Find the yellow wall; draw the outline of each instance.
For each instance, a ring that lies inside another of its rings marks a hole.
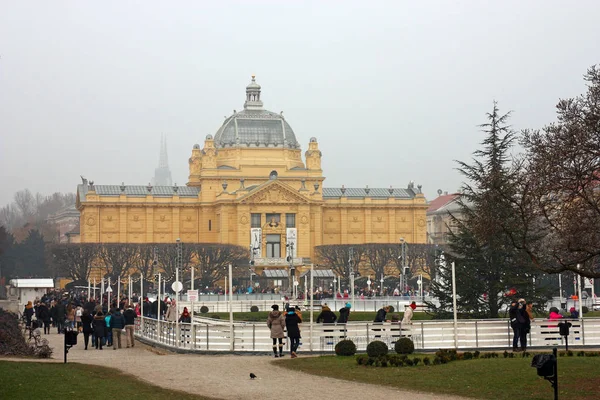
[[[212,137],[208,136],[203,149],[195,147],[189,160],[190,176],[188,185],[202,188],[197,198],[175,196],[169,197],[155,197],[149,194],[144,197],[116,196],[101,196],[90,190],[84,199],[77,199],[80,212],[81,242],[172,243],[178,238],[185,242],[221,243],[236,244],[246,247],[250,245],[250,213],[263,213],[263,225],[267,213],[281,213],[281,224],[276,227],[263,226],[262,254],[266,256],[265,235],[269,233],[282,235],[281,247],[282,257],[285,257],[285,213],[295,213],[298,239],[297,257],[314,257],[314,247],[323,244],[397,243],[401,237],[410,243],[426,243],[426,201],[421,193],[411,199],[389,198],[340,198],[322,199],[323,176],[321,168],[321,155],[316,140],[310,140],[305,169],[300,150],[277,148],[216,149]],[[270,172],[276,170],[278,179],[269,179]]]

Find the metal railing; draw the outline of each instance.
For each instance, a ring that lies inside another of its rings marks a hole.
[[[479,349],[512,348],[513,332],[507,319],[498,320],[459,320],[456,329],[452,320],[429,321],[414,321],[410,326],[397,323],[352,322],[345,324],[318,324],[302,323],[301,328],[302,339],[298,352],[333,352],[338,341],[349,338],[356,344],[358,351],[365,351],[367,344],[374,340],[380,340],[388,344],[391,350],[399,337],[408,337],[412,339],[416,349],[429,350],[455,347],[455,335],[458,349]],[[234,322],[201,318],[195,318],[193,323],[176,323],[147,318],[138,318],[136,326],[136,335],[140,338],[175,349],[183,349],[195,351],[233,352],[272,352],[272,341],[266,323]],[[600,346],[600,319],[587,319],[569,320],[572,324],[568,340],[569,346]],[[529,346],[541,348],[547,346],[560,346],[565,344],[565,339],[559,335],[558,321],[537,320],[532,323],[530,332],[528,336]]]

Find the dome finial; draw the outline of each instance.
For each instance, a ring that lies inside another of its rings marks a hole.
[[[253,73],[251,82],[246,88],[246,100],[244,104],[244,109],[248,109],[263,110],[263,104],[260,99],[261,91],[261,85],[257,84],[255,79],[255,75]]]

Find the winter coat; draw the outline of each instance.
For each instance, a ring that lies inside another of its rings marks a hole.
[[[301,322],[301,320],[295,312],[291,311],[286,314],[285,319],[285,323],[287,330],[287,336],[290,338],[301,338],[299,325]]]
[[[42,303],[38,307],[38,319],[45,322],[50,322],[51,317],[50,312],[46,305]]]
[[[83,333],[93,333],[94,331],[93,323],[94,319],[90,312],[88,313],[84,311],[81,316],[81,320]]]
[[[70,311],[67,311],[66,315],[66,319],[69,321],[75,321],[75,318],[76,314],[75,309],[71,309]]]
[[[133,309],[129,308],[123,312],[123,316],[125,320],[125,325],[134,325],[135,323],[135,318],[137,318],[137,314],[136,313]]]
[[[94,333],[96,337],[105,337],[105,331],[107,327],[106,324],[105,317],[103,316],[95,316],[93,320],[93,327]]]
[[[32,324],[31,323],[32,317],[34,313],[34,311],[33,307],[29,307],[31,308],[25,308],[23,315],[25,316],[28,325]]]
[[[177,315],[176,304],[173,304],[173,303],[169,305],[167,311],[165,315],[165,320],[169,321],[170,322],[176,322],[177,320]]]
[[[562,315],[553,311],[549,313],[549,320],[555,320],[562,319],[563,317]]]
[[[112,315],[110,318],[110,328],[113,329],[117,329],[121,330],[125,328],[125,320],[123,316],[119,310],[116,310]]]
[[[66,308],[63,303],[58,302],[57,303],[54,308],[54,313],[53,318],[57,321],[64,321],[66,317]]]
[[[270,338],[284,338],[285,336],[284,332],[285,326],[285,319],[280,311],[274,310],[269,313],[267,320],[267,325],[271,331]]]
[[[328,308],[324,308],[320,314],[318,316],[316,322],[319,323],[321,322],[326,323],[335,323],[337,316]]]
[[[350,309],[346,307],[344,307],[339,310],[339,317],[337,321],[339,323],[347,323],[349,318],[350,313]]]
[[[411,321],[414,314],[414,312],[412,308],[411,307],[407,307],[404,313],[404,315],[401,323],[404,324],[409,324],[413,323]]]
[[[374,322],[385,322],[386,318],[387,311],[383,308],[382,308],[377,311],[377,313]]]

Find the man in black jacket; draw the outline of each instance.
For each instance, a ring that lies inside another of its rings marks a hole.
[[[125,323],[126,334],[127,344],[127,348],[134,347],[134,334],[135,320],[137,317],[137,315],[133,308],[133,304],[129,304],[127,308],[124,312],[123,315]]]

